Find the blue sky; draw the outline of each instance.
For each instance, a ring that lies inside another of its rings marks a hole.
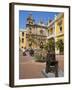
[[[20,10],[19,13],[19,29],[24,29],[26,27],[27,17],[29,16],[30,12],[35,20],[35,23],[39,23],[40,19],[42,19],[42,20],[45,24],[49,21],[47,20],[53,20],[55,15],[59,14],[55,12],[47,12],[33,11],[28,11]]]

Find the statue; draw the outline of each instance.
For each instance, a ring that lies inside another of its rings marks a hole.
[[[46,73],[53,72],[55,73],[55,77],[58,77],[58,61],[56,61],[55,53],[54,53],[49,50],[48,50],[46,58],[46,67],[45,71]]]

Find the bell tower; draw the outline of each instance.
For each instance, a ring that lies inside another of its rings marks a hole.
[[[27,32],[33,33],[34,29],[33,31],[34,27],[35,21],[33,18],[32,14],[31,12],[27,18],[27,22],[26,27],[28,31]]]
[[[27,24],[29,25],[33,25],[35,20],[33,18],[32,14],[30,13],[27,19]]]

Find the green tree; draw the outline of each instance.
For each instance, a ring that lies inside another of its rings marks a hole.
[[[52,39],[48,40],[48,42],[44,45],[44,49],[48,51],[49,49],[51,52],[55,52],[55,43],[54,39]]]
[[[44,44],[44,48],[47,52],[48,49],[48,42]]]
[[[59,51],[59,53],[64,53],[64,44],[63,40],[59,39],[56,43],[56,47]]]

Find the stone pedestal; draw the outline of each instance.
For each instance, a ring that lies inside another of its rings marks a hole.
[[[43,68],[42,73],[44,76],[44,77],[49,78],[55,77],[55,74],[51,72],[47,73],[45,72],[45,68],[44,70]],[[64,71],[60,70],[58,70],[58,77],[64,77]]]

